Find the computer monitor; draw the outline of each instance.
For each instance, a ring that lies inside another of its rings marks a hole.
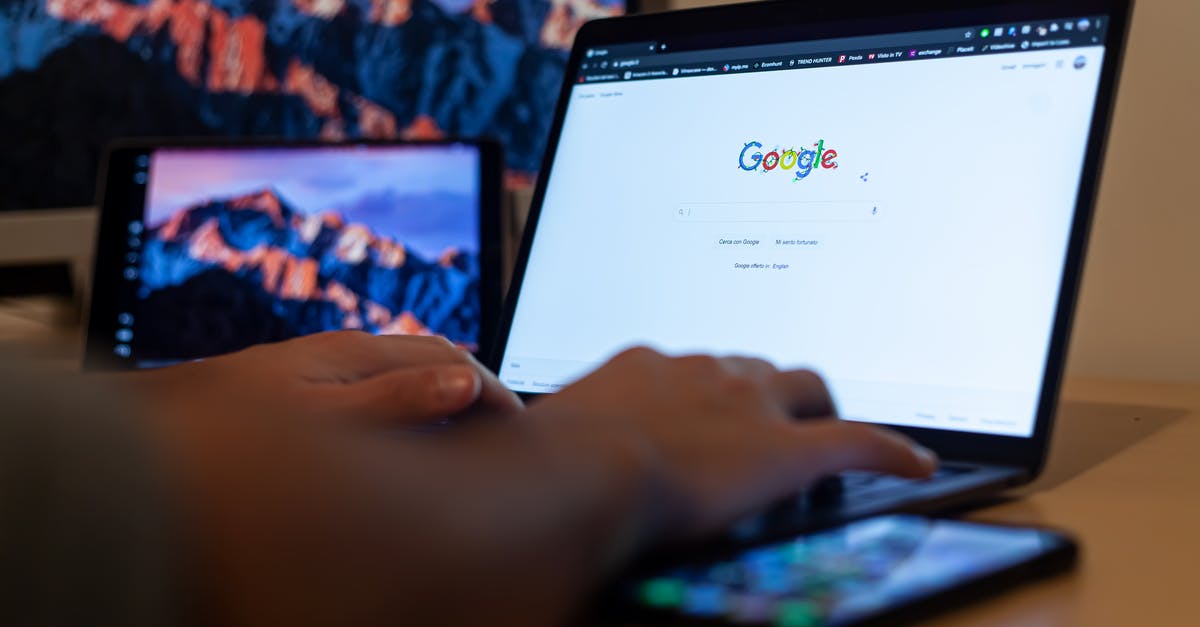
[[[0,133],[6,146],[0,152],[0,211],[89,206],[94,202],[97,163],[104,147],[114,138],[136,136],[265,136],[307,139],[386,138],[435,139],[444,136],[491,136],[505,144],[509,185],[518,186],[531,181],[540,161],[567,55],[577,28],[586,20],[625,13],[629,0],[79,0],[11,0],[0,5]]]

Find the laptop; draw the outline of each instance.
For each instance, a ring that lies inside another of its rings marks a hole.
[[[490,365],[509,388],[526,396],[553,393],[631,345],[647,345],[668,354],[709,353],[759,356],[783,368],[810,368],[825,376],[842,418],[896,428],[939,453],[944,466],[932,480],[915,481],[849,472],[736,527],[733,539],[761,539],[820,528],[879,513],[944,511],[1032,480],[1044,466],[1130,11],[1130,0],[958,1],[869,2],[856,3],[757,3],[597,21],[583,25],[573,47]]]

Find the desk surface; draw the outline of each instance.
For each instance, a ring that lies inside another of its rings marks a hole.
[[[1069,530],[1082,541],[1081,565],[1074,573],[1014,591],[924,623],[935,627],[1073,625],[1092,627],[1143,625],[1159,627],[1200,624],[1200,599],[1195,582],[1200,574],[1200,385],[1104,380],[1069,379],[1064,387],[1050,459],[1044,477],[1015,499],[971,513],[974,520],[1051,526]],[[68,324],[48,324],[47,319],[70,317],[56,312],[54,303],[36,301],[0,302],[0,347],[71,367],[79,361],[79,331]]]
[[[925,623],[934,626],[999,626],[1076,625],[1092,627],[1145,625],[1159,627],[1200,624],[1200,598],[1196,585],[1200,563],[1200,385],[1070,379],[1065,386],[1047,476],[1021,498],[971,513],[973,520],[1053,526],[1069,530],[1080,539],[1082,549],[1079,569],[1069,575],[1023,588]]]

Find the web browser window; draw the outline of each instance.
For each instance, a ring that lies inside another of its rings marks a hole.
[[[670,354],[705,353],[755,355],[785,368],[809,367],[826,376],[843,417],[861,421],[1019,436],[1031,435],[1104,51],[1084,37],[1021,35],[1021,24],[963,31],[948,45],[872,46],[866,37],[848,51],[820,51],[810,43],[795,55],[778,45],[736,51],[734,63],[693,53],[637,61],[617,69],[583,68],[572,91],[500,372],[501,379],[515,391],[551,392],[588,372],[625,347],[644,344]],[[1071,19],[1073,32],[1086,20]]]

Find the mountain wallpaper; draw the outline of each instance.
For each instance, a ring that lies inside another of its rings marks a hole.
[[[0,0],[0,133],[7,147],[0,155],[0,209],[91,205],[99,155],[110,139],[123,136],[262,135],[302,138],[437,138],[445,135],[492,136],[505,143],[511,185],[527,184],[538,166],[571,41],[583,21],[623,13],[625,0]]]
[[[476,347],[480,320],[477,255],[449,250],[438,259],[424,260],[396,242],[376,234],[364,225],[347,225],[338,213],[302,217],[271,189],[259,193],[215,201],[181,210],[168,222],[148,232],[143,250],[141,308],[136,336],[139,359],[165,359],[216,355],[253,345],[333,329],[359,329],[382,334],[441,334],[467,347]]]
[[[305,155],[271,153],[245,154],[224,174],[211,162],[231,156],[205,151],[162,152],[154,154],[144,230],[141,234],[138,299],[132,357],[138,360],[174,360],[212,356],[253,345],[327,330],[358,329],[379,334],[440,334],[469,349],[478,348],[481,318],[476,197],[455,176],[430,184],[425,172],[415,169],[400,177],[400,165],[453,164],[465,158],[451,151],[422,155],[379,148],[366,155],[330,155],[316,149]],[[315,184],[304,163],[313,170],[328,169],[333,174],[327,182]],[[265,173],[279,171],[272,185]],[[253,191],[212,193],[250,187]],[[339,166],[351,178],[340,177]]]

